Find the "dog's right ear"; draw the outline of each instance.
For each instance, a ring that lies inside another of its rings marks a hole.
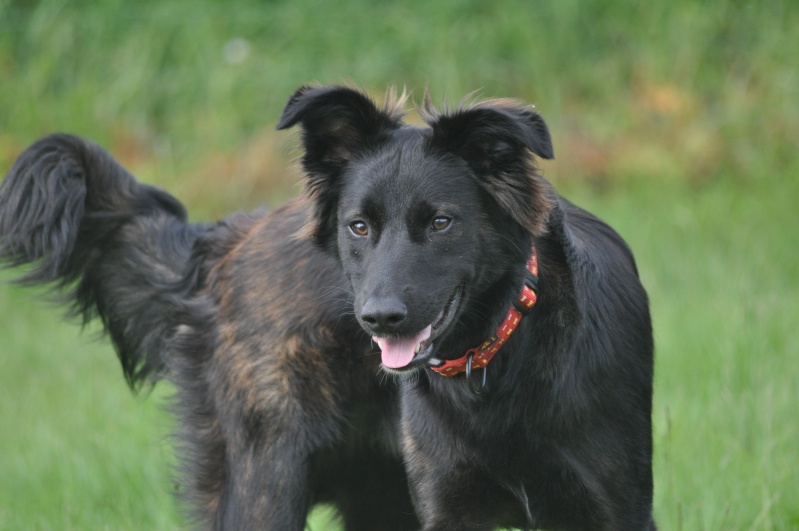
[[[304,151],[301,161],[306,173],[305,189],[314,202],[314,216],[309,230],[318,243],[323,243],[336,227],[335,211],[339,188],[339,175],[346,165],[361,153],[380,143],[387,134],[401,125],[402,113],[398,105],[388,101],[385,108],[379,109],[369,97],[360,91],[345,86],[317,87],[304,86],[297,90],[287,103],[277,127],[280,131],[300,123],[302,130],[302,140]]]

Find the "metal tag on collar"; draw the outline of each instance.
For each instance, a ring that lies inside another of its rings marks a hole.
[[[486,386],[487,376],[487,366],[482,368],[482,379],[481,383],[479,387],[476,386],[471,377],[472,369],[472,360],[474,355],[473,351],[468,354],[466,362],[465,371],[465,376],[472,392],[476,395],[478,395],[482,393]]]

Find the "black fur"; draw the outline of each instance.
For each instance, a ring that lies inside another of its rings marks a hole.
[[[96,145],[64,134],[45,138],[23,152],[0,188],[0,260],[10,265],[34,264],[24,282],[57,283],[85,319],[101,316],[132,385],[165,376],[176,385],[184,486],[196,520],[215,529],[302,529],[309,507],[324,500],[338,506],[346,529],[488,530],[503,526],[530,529],[652,529],[651,410],[653,346],[647,298],[628,247],[609,226],[558,196],[536,169],[534,157],[553,157],[549,130],[535,110],[510,100],[490,100],[441,114],[429,105],[421,111],[428,127],[406,126],[397,102],[379,108],[361,92],[345,87],[302,88],[289,100],[278,127],[302,126],[307,195],[268,214],[235,215],[215,225],[189,225],[181,205],[168,194],[138,183]],[[487,368],[487,387],[480,396],[473,394],[464,376],[445,378],[426,369],[432,359],[456,358],[491,335],[518,293],[532,242],[540,261],[538,302]],[[412,338],[431,323],[443,323],[412,359],[381,367],[393,377],[380,376],[380,353],[370,338]]]
[[[185,208],[175,199],[161,190],[139,183],[106,152],[93,143],[70,135],[56,134],[37,141],[18,158],[0,187],[0,260],[12,266],[35,265],[19,280],[26,284],[55,282],[66,293],[64,300],[72,304],[72,311],[87,321],[99,315],[116,348],[127,380],[133,385],[159,377],[164,365],[160,354],[173,323],[168,319],[182,303],[191,288],[183,279],[191,246],[198,229],[187,225]]]

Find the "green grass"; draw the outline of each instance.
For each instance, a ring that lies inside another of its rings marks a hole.
[[[31,294],[3,286],[0,298],[0,430],[0,529],[91,529],[116,528],[115,522],[137,522],[147,529],[169,528],[175,520],[176,508],[167,494],[172,487],[169,477],[171,454],[167,438],[169,421],[156,407],[163,400],[160,390],[147,400],[132,397],[125,387],[113,352],[106,343],[91,342],[89,333],[79,338],[77,327],[60,322],[57,313],[31,301]]]
[[[799,529],[799,420],[796,388],[799,381],[799,248],[795,245],[799,180],[796,134],[799,129],[799,71],[795,65],[799,4],[785,0],[698,2],[687,0],[653,3],[487,1],[427,2],[239,1],[235,2],[0,0],[0,171],[6,171],[22,147],[53,129],[77,132],[102,143],[145,180],[164,186],[186,202],[195,218],[208,219],[264,203],[275,204],[298,191],[289,135],[271,132],[285,100],[302,83],[352,80],[378,96],[390,83],[410,88],[417,100],[428,83],[435,100],[453,103],[477,88],[484,96],[512,96],[535,102],[552,127],[558,159],[544,166],[547,175],[570,197],[612,223],[632,245],[652,301],[657,348],[655,405],[655,511],[662,530]],[[0,285],[0,529],[172,529],[186,526],[172,497],[170,418],[162,409],[170,390],[162,385],[148,397],[134,397],[126,388],[112,349],[90,329],[83,335],[28,290]],[[335,528],[332,515],[322,510],[308,521],[312,531]]]

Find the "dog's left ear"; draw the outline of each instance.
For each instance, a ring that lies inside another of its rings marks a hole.
[[[554,203],[552,186],[539,174],[534,155],[546,159],[555,158],[548,127],[542,118],[533,108],[512,100],[489,100],[456,111],[439,114],[429,106],[423,111],[423,116],[434,132],[431,141],[434,147],[456,154],[465,160],[480,179],[481,184],[510,216],[531,234],[538,235],[545,233],[547,220]]]
[[[306,190],[314,203],[314,219],[309,227],[311,235],[321,244],[335,229],[335,211],[339,190],[339,175],[348,163],[384,140],[387,134],[401,125],[402,113],[399,109],[400,104],[392,105],[390,100],[383,109],[378,108],[368,96],[358,90],[344,86],[318,87],[304,86],[297,90],[287,103],[276,129],[285,129],[300,123],[302,128],[303,154],[302,163],[306,173]]]

